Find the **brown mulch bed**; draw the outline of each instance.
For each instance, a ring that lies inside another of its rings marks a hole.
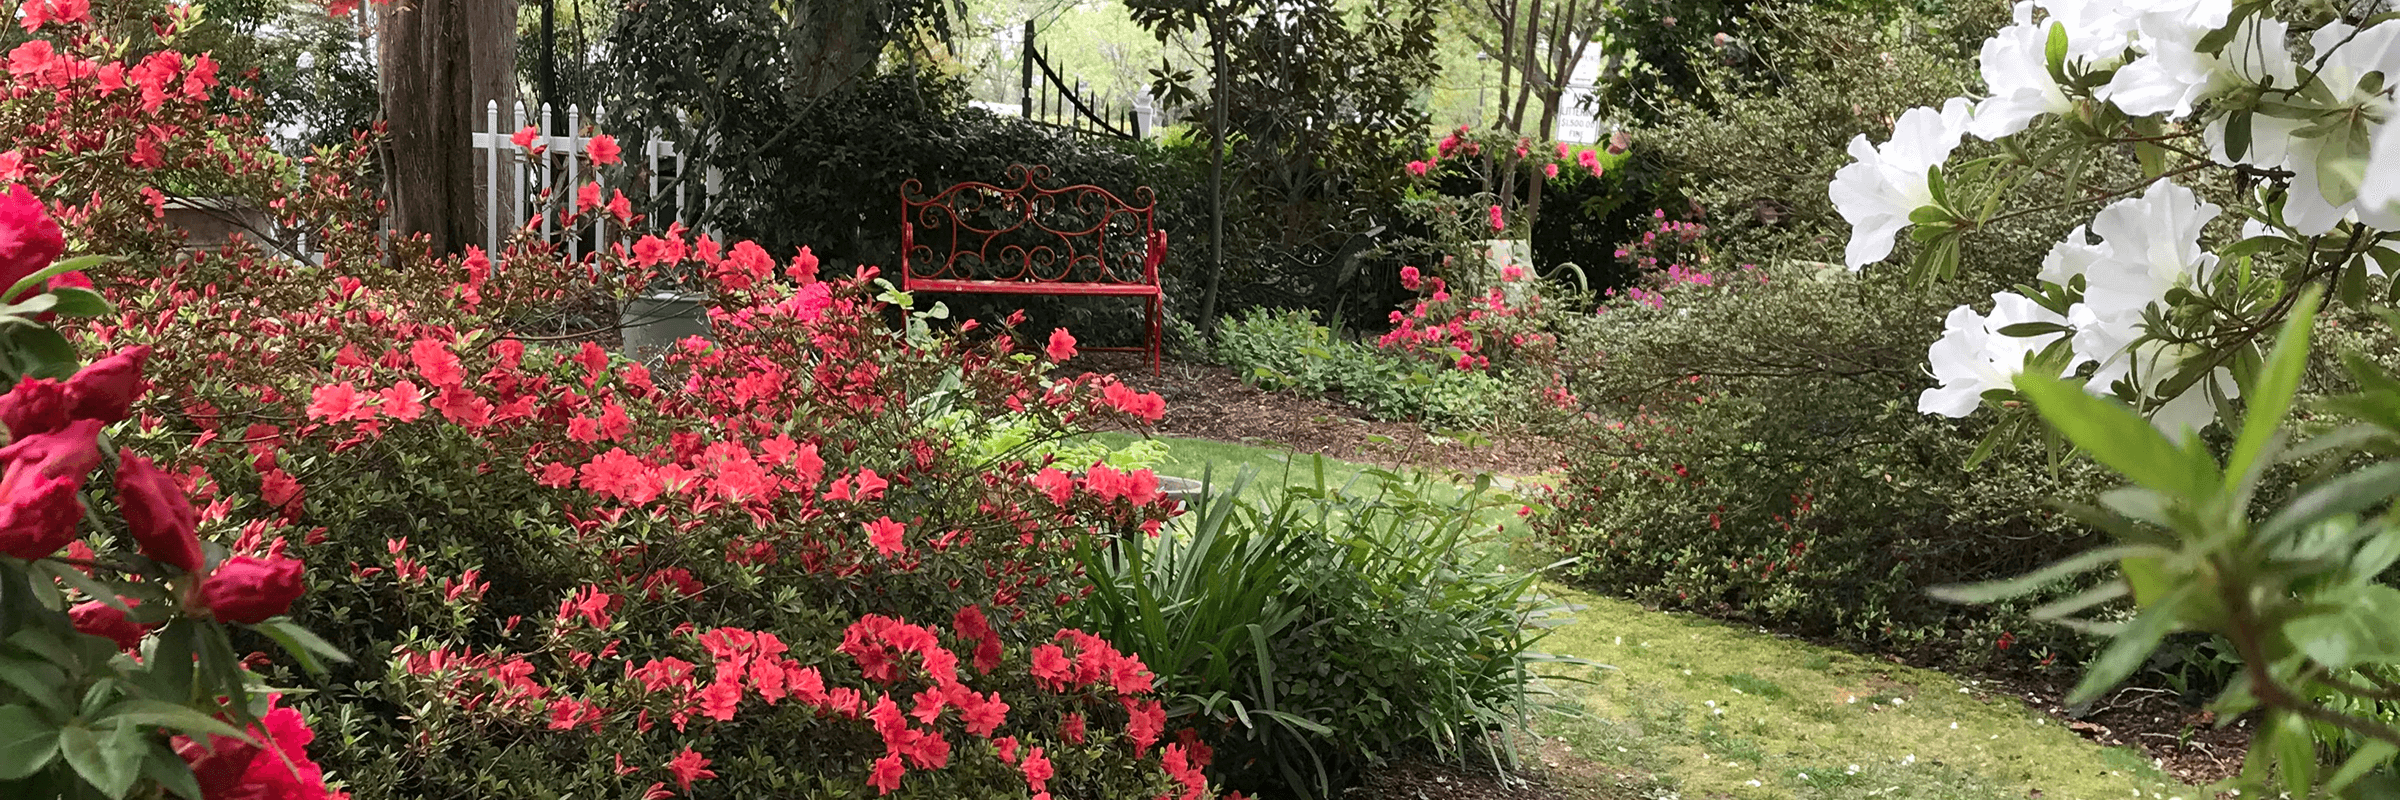
[[[2101,744],[2137,748],[2156,761],[2161,770],[2189,784],[2204,785],[2228,778],[2239,772],[2255,729],[2247,717],[2220,728],[2215,714],[2186,702],[2170,690],[2139,686],[2124,686],[2080,710],[2062,704],[2078,674],[1983,678],[1994,693],[2012,695],[2077,734]]]
[[[1287,392],[1266,392],[1244,383],[1232,370],[1220,366],[1167,361],[1162,375],[1154,374],[1141,354],[1111,352],[1082,355],[1060,369],[1060,374],[1113,373],[1131,387],[1160,394],[1168,404],[1164,419],[1153,430],[1155,434],[1286,448],[1296,452],[1388,466],[1530,475],[1553,471],[1561,465],[1562,451],[1554,442],[1523,432],[1469,432],[1435,431],[1415,422],[1374,420],[1353,405]]]

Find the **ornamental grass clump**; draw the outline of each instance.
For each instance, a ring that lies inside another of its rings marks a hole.
[[[1538,663],[1569,661],[1535,651],[1555,610],[1533,595],[1534,575],[1497,568],[1482,549],[1497,504],[1480,484],[1452,503],[1434,499],[1429,482],[1373,470],[1356,486],[1329,486],[1320,467],[1315,484],[1284,487],[1257,501],[1242,499],[1249,475],[1206,490],[1189,515],[1156,538],[1125,540],[1110,548],[1087,542],[1082,555],[1097,601],[1080,606],[1086,625],[1159,669],[1158,686],[1170,724],[1192,726],[1216,748],[1215,760],[1227,785],[1264,796],[1334,797],[1386,759],[1421,749],[1449,758],[1513,759],[1501,728],[1521,724],[1542,693],[1531,670]]]

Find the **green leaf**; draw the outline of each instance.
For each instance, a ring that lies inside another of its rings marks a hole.
[[[2310,332],[2322,295],[2312,288],[2300,298],[2282,327],[2264,370],[2245,394],[2249,402],[2243,421],[2242,431],[2225,465],[2227,488],[2233,490],[2252,478],[2252,471],[2288,412],[2307,364]]]
[[[15,360],[19,373],[27,377],[44,377],[64,379],[72,375],[80,365],[79,357],[74,347],[56,330],[43,326],[12,326],[6,329],[10,352],[9,356]]]
[[[2250,149],[2253,131],[2253,112],[2246,108],[2235,111],[2228,115],[2224,137],[2227,156],[2237,162],[2243,159]]]
[[[138,726],[170,728],[186,734],[204,734],[230,737],[254,743],[244,732],[218,719],[186,706],[158,700],[134,698],[120,701],[99,714],[94,724],[107,723],[122,720]]]
[[[334,646],[311,632],[286,618],[278,617],[249,627],[273,639],[286,651],[299,660],[305,669],[312,673],[321,674],[326,672],[322,660],[329,660],[339,663],[348,663],[352,660]]]
[[[2072,443],[2137,483],[2171,495],[2196,499],[2205,495],[2218,480],[2216,466],[2204,453],[2187,452],[2164,437],[2146,419],[2115,402],[2090,396],[2079,385],[2037,374],[2019,374],[2015,385],[2033,402],[2038,413]]]
[[[0,652],[0,680],[22,691],[34,701],[62,716],[71,715],[71,709],[57,689],[66,682],[66,672],[53,665],[41,661],[11,657],[4,652]]]
[[[2325,612],[2292,619],[2283,625],[2283,633],[2309,657],[2328,667],[2338,669],[2361,663],[2400,660],[2400,629],[2393,622],[2400,619],[2400,590],[2379,583],[2362,588],[2357,597]]]
[[[43,560],[32,564],[35,575],[63,581],[92,600],[96,600],[120,611],[131,611],[115,591],[70,565],[54,561]]]
[[[2162,554],[2166,552],[2159,548],[2139,545],[2117,545],[2090,550],[2058,561],[2019,577],[1972,584],[1957,584],[1932,587],[1928,592],[1935,598],[1956,603],[1973,604],[1988,603],[2024,595],[2067,576],[2084,573],[2111,564],[2123,558],[2145,554]]]
[[[2156,604],[2143,609],[2134,620],[2117,633],[2110,645],[2092,662],[2083,678],[2065,701],[2070,705],[2081,704],[2095,699],[2122,681],[2143,663],[2165,635],[2174,629],[2181,606],[2195,591],[2195,585],[2184,585]]]
[[[0,706],[0,780],[16,780],[32,775],[48,764],[58,749],[59,729],[48,722],[32,709],[21,705]]]
[[[77,317],[99,317],[114,313],[114,307],[101,295],[94,291],[78,287],[58,287],[51,290],[49,294],[57,298],[52,310],[61,315]]]
[[[2396,755],[2400,755],[2400,746],[2380,739],[2366,739],[2359,749],[2352,754],[2335,773],[2327,778],[2324,787],[2326,794],[2334,794],[2351,785],[2377,767],[2385,765]]]
[[[123,798],[137,776],[139,764],[145,754],[147,743],[132,723],[120,721],[105,732],[93,730],[79,723],[66,726],[60,730],[59,748],[66,761],[85,781],[109,798]]]
[[[2314,737],[2306,721],[2297,715],[2280,714],[2268,743],[2275,757],[2275,761],[2289,797],[2312,797],[2317,765]]]
[[[2056,323],[2042,322],[2026,322],[2005,326],[1997,332],[2005,336],[2025,338],[2057,333],[2071,333],[2075,330],[2073,327]]]
[[[2359,512],[2373,507],[2400,492],[2400,461],[2386,461],[2315,484],[2272,515],[2259,529],[2259,538],[2268,541],[2280,541],[2320,522],[2339,515]]]
[[[0,303],[10,303],[47,283],[48,279],[63,273],[83,270],[120,259],[116,257],[93,255],[59,261],[43,269],[21,278],[4,292],[0,292]]]
[[[2059,22],[2052,22],[2049,28],[2045,50],[2045,63],[2055,83],[2068,86],[2071,82],[2065,71],[2065,61],[2069,48],[2068,36],[2064,24]]]
[[[187,800],[203,800],[202,791],[195,776],[187,763],[168,748],[164,741],[153,740],[149,743],[148,756],[141,763],[141,773],[167,790]]]

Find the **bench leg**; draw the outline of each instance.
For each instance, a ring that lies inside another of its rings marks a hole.
[[[1154,295],[1151,299],[1148,318],[1150,354],[1153,361],[1154,377],[1163,378],[1163,326],[1162,322],[1163,310],[1163,296]]]

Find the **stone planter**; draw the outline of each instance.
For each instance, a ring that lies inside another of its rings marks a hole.
[[[1169,499],[1187,507],[1198,501],[1202,496],[1203,485],[1200,480],[1162,475],[1157,476],[1162,493]]]
[[[623,352],[629,357],[654,367],[660,358],[682,340],[692,336],[709,337],[711,333],[707,319],[709,296],[693,292],[657,291],[640,295],[627,301],[619,314],[623,339]]]
[[[1528,288],[1532,283],[1533,257],[1530,239],[1486,239],[1477,242],[1485,257],[1485,278],[1489,285],[1502,286],[1504,299],[1512,306],[1519,305],[1526,299]],[[1525,268],[1526,277],[1514,282],[1501,281],[1503,268],[1512,264]]]
[[[224,246],[236,233],[251,240],[271,240],[275,235],[275,223],[271,216],[247,199],[231,197],[169,197],[162,206],[165,221],[170,227],[183,231],[187,237],[182,247],[187,250],[213,250]]]

